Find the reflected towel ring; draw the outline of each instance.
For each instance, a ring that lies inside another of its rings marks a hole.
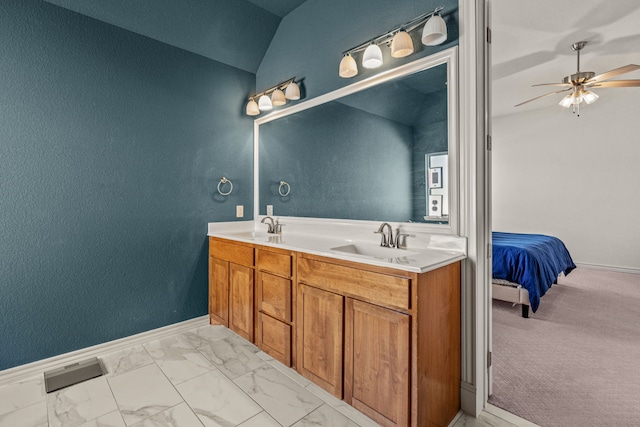
[[[280,196],[285,197],[289,195],[290,191],[290,184],[289,184],[285,181],[280,181],[280,184],[278,190]],[[286,187],[286,191],[285,192],[284,187]]]
[[[223,176],[217,186],[217,191],[218,191],[220,195],[225,196],[230,195],[233,190],[233,186],[232,182],[225,177]],[[228,192],[225,192],[221,191],[221,185],[226,184],[228,183],[230,187]]]

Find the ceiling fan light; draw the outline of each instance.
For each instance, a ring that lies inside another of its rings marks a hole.
[[[582,92],[583,99],[587,104],[591,104],[596,101],[599,97],[598,95],[593,92],[587,90]]]
[[[572,104],[573,96],[573,94],[569,94],[563,98],[562,99],[559,103],[559,105],[565,108],[569,108]]]
[[[574,92],[572,95],[572,103],[573,105],[577,105],[581,103],[583,101],[583,97],[581,93],[579,92]]]

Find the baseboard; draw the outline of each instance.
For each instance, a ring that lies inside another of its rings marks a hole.
[[[5,370],[0,371],[0,386],[6,384],[20,381],[41,374],[46,371],[71,364],[90,357],[98,357],[116,351],[186,331],[194,328],[209,325],[209,316],[205,315],[200,317],[144,332],[104,343],[30,363]]]
[[[478,402],[477,387],[462,380],[460,390],[460,396],[461,410],[476,417],[482,412],[481,402]]]
[[[538,425],[520,417],[491,404],[487,403],[485,409],[486,412],[519,427],[540,427]]]
[[[577,267],[582,268],[597,269],[624,273],[635,274],[640,274],[640,268],[612,266],[595,264],[587,263],[575,263]]]

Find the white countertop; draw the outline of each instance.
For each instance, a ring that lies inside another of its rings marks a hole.
[[[412,237],[407,238],[407,249],[380,248],[380,237],[374,234],[380,224],[340,222],[322,224],[285,218],[279,220],[284,225],[282,234],[270,234],[266,232],[266,226],[256,221],[209,223],[207,235],[254,244],[313,254],[338,259],[359,262],[365,264],[394,268],[417,273],[427,272],[466,258],[466,238],[457,236],[412,231]],[[374,256],[346,252],[335,249],[346,246],[346,250],[353,249],[353,246],[373,252]],[[402,224],[392,224],[395,233],[398,228],[402,229]]]

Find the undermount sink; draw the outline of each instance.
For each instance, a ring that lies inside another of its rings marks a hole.
[[[331,251],[337,252],[345,254],[372,258],[383,259],[396,258],[416,255],[419,253],[409,251],[402,249],[388,248],[374,245],[354,244],[347,245],[331,248]]]

